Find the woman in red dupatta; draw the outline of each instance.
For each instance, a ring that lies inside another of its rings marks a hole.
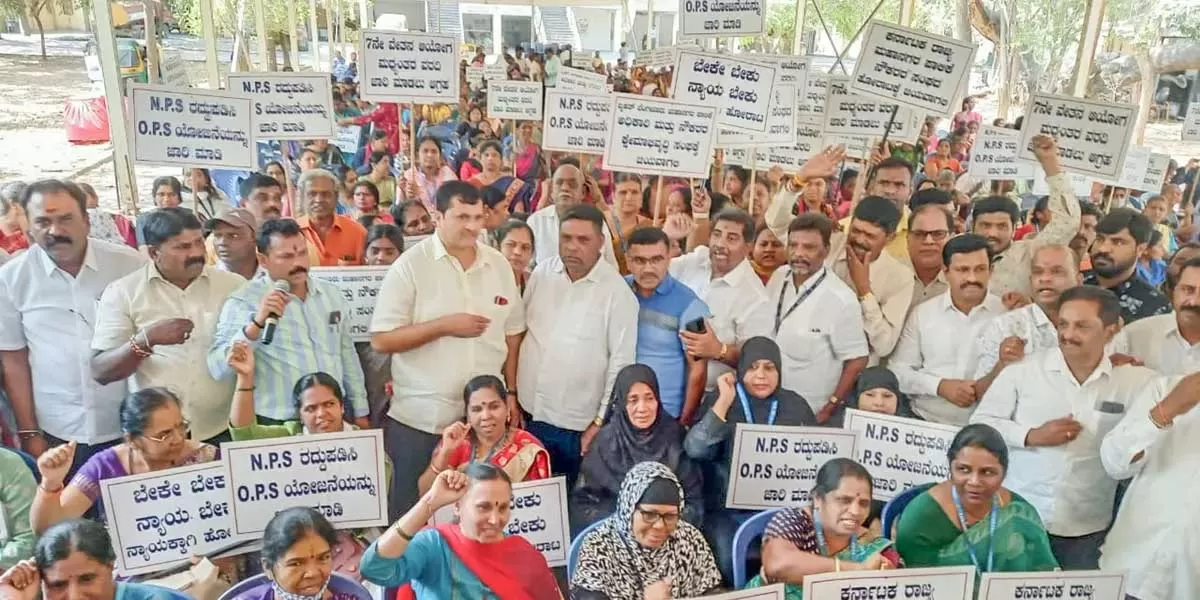
[[[503,470],[486,463],[473,463],[463,472],[448,470],[439,473],[430,491],[368,548],[360,564],[363,578],[383,587],[403,586],[397,594],[396,599],[441,600],[452,598],[475,599],[495,596],[501,600],[561,600],[562,596],[555,579],[542,554],[523,537],[505,534],[512,497],[511,483]],[[451,505],[455,507],[456,523],[421,529],[438,510]]]

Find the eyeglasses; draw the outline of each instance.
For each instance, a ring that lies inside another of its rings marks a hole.
[[[652,526],[656,524],[661,520],[666,526],[670,527],[676,525],[680,518],[680,513],[660,513],[639,508],[637,509],[643,519],[648,525]]]
[[[159,436],[143,435],[145,438],[158,443],[166,443],[185,439],[190,428],[190,421],[184,420],[174,428]]]
[[[930,238],[936,242],[940,242],[946,239],[949,235],[949,231],[945,230],[917,230],[910,230],[909,235],[914,236],[919,240],[923,240]]]

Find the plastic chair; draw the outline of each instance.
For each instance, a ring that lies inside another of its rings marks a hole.
[[[893,527],[904,510],[909,503],[913,499],[933,486],[935,484],[925,484],[905,490],[884,505],[881,517],[882,519],[882,532],[885,538],[893,539]]]
[[[567,559],[567,574],[568,586],[572,577],[581,547],[583,539],[593,530],[597,528],[605,519],[601,519],[588,526],[573,539],[570,546]]]
[[[359,600],[375,600],[366,588],[352,579],[338,572],[333,572],[329,585],[329,590],[335,593],[350,595]],[[269,580],[265,573],[244,580],[235,585],[220,596],[219,600],[232,600]]]
[[[747,556],[750,545],[763,534],[770,520],[780,509],[767,509],[747,519],[738,529],[734,535],[732,551],[733,584],[735,589],[743,589],[748,579],[746,571]]]

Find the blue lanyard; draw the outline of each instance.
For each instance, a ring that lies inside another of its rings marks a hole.
[[[752,413],[743,385],[740,382],[736,384],[736,391],[744,412],[745,419],[748,424],[754,424]],[[774,425],[776,418],[779,401],[775,398],[772,398],[766,425]]]
[[[966,523],[965,512],[956,487],[952,486],[952,498],[960,525],[964,533],[964,540],[970,558],[975,567],[983,572],[992,572],[994,564],[994,542],[998,519],[998,508],[1000,501],[998,494],[994,495],[989,520],[989,534],[987,564],[986,570],[981,566],[974,547],[966,536],[968,527]]]
[[[823,556],[830,557],[822,524],[821,525],[819,510],[813,505],[812,512],[819,553]],[[858,536],[856,534],[851,536],[849,548],[850,556],[850,560],[857,562],[859,561],[858,550]]]

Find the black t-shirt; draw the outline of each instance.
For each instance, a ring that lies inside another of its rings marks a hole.
[[[1172,307],[1170,301],[1154,287],[1132,273],[1128,279],[1114,287],[1108,289],[1114,293],[1120,301],[1122,317],[1124,321],[1124,325],[1128,325],[1140,319],[1152,316],[1172,312]],[[1098,279],[1093,271],[1089,271],[1084,274],[1084,284],[1100,286]]]

